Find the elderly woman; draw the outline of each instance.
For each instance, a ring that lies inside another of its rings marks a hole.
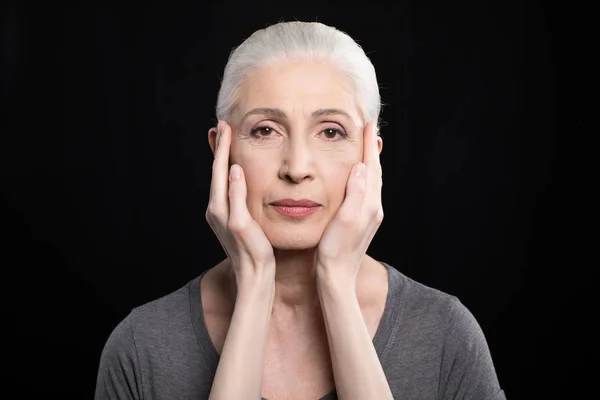
[[[457,298],[414,281],[391,266],[365,254],[383,218],[381,199],[382,176],[379,158],[383,143],[378,131],[380,100],[375,70],[362,49],[345,33],[319,23],[287,22],[256,31],[231,54],[224,73],[216,109],[218,125],[208,131],[208,141],[214,153],[211,190],[206,217],[228,257],[175,292],[134,309],[112,332],[101,355],[95,399],[410,399],[504,399],[484,335],[473,315]]]

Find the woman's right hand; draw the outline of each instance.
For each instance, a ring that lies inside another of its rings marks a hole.
[[[251,216],[246,203],[247,189],[243,169],[238,165],[232,165],[229,171],[229,156],[232,139],[232,128],[222,120],[218,125],[209,202],[206,213],[206,218],[230,260],[235,274],[237,286],[237,297],[209,396],[209,400],[222,400],[261,397],[267,339],[275,291],[275,260],[272,246],[257,222]]]
[[[224,121],[219,121],[213,161],[210,197],[206,213],[206,219],[214,232],[231,262],[235,273],[238,287],[253,286],[262,283],[274,283],[275,273],[275,260],[272,246],[259,225],[251,216],[246,203],[247,189],[243,169],[235,163],[229,170],[229,158],[232,135],[231,127]]]

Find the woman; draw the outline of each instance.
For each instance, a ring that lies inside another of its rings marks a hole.
[[[283,22],[255,32],[232,53],[226,67],[217,103],[218,125],[207,132],[214,157],[211,188],[206,217],[228,257],[174,293],[134,309],[113,331],[102,352],[95,399],[382,399],[504,399],[483,333],[473,316],[457,298],[411,280],[387,264],[367,256],[366,251],[383,218],[381,199],[382,174],[379,159],[383,141],[378,134],[380,99],[374,67],[361,48],[348,35],[319,23]]]

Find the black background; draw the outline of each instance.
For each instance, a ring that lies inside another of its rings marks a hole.
[[[562,391],[577,399],[591,375],[585,364],[585,348],[572,348],[592,337],[585,328],[573,335],[583,308],[564,316],[563,307],[583,291],[568,284],[564,274],[577,274],[578,265],[567,258],[562,204],[557,194],[559,131],[575,134],[582,128],[575,97],[568,100],[572,109],[558,107],[558,45],[568,30],[576,38],[579,10],[571,4],[569,12],[534,2],[417,2],[356,4],[324,1],[293,6],[264,2],[215,2],[183,6],[123,3],[104,7],[5,7],[3,14],[3,82],[8,99],[4,121],[9,123],[2,138],[3,298],[6,341],[3,360],[9,372],[4,390],[21,392],[20,396],[58,394],[63,398],[92,398],[100,352],[109,333],[131,308],[175,290],[222,259],[224,254],[204,219],[212,160],[206,132],[215,123],[214,108],[221,75],[230,51],[255,30],[284,19],[317,20],[346,31],[364,47],[376,67],[384,106],[382,118],[385,220],[368,253],[419,281],[458,296],[473,312],[485,332],[502,386],[509,399],[560,398]],[[578,41],[568,43],[574,63]]]

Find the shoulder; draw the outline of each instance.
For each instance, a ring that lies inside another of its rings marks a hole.
[[[203,354],[200,349],[206,348],[198,345],[195,327],[195,313],[193,303],[199,295],[192,288],[199,283],[200,277],[196,277],[182,287],[166,295],[133,308],[126,317],[119,322],[110,334],[104,346],[100,359],[96,388],[96,399],[122,398],[133,399],[142,397],[144,390],[149,388],[154,391],[171,390],[169,385],[164,386],[162,382],[169,382],[180,390],[193,392],[206,389],[208,384],[206,380],[211,374],[212,364],[199,362]]]
[[[407,276],[392,266],[384,263],[388,269],[389,277],[389,299],[392,307],[400,310],[403,319],[418,319],[424,322],[427,321],[431,323],[436,322],[445,326],[449,321],[449,316],[458,310],[464,311],[467,310],[457,296],[451,294],[427,285]]]
[[[481,329],[475,317],[469,309],[457,296],[429,286],[408,277],[400,272],[395,270],[392,274],[397,275],[396,278],[400,283],[398,285],[400,290],[396,290],[399,294],[400,305],[403,309],[404,317],[414,317],[418,315],[422,319],[424,318],[430,321],[437,321],[436,325],[444,327],[443,332],[446,340],[453,340],[461,338],[468,339],[482,339],[482,334]]]
[[[110,334],[104,347],[103,354],[109,355],[121,351],[134,352],[141,337],[151,334],[156,336],[165,330],[172,330],[175,325],[188,323],[190,319],[190,301],[189,297],[190,285],[199,279],[196,278],[184,286],[168,294],[135,307],[117,324]]]
[[[422,376],[427,373],[414,368],[425,359],[429,360],[426,366],[428,370],[434,364],[441,375],[434,380],[440,385],[439,391],[443,398],[488,399],[503,399],[503,393],[500,388],[485,335],[474,315],[461,301],[458,297],[426,285],[408,277],[389,266],[393,305],[396,316],[395,321],[397,327],[396,342],[401,349],[403,359],[407,358],[412,369]]]
[[[101,360],[106,366],[120,358],[122,360],[127,359],[129,363],[139,362],[140,353],[144,353],[144,349],[149,346],[159,348],[166,343],[171,343],[179,336],[190,334],[191,317],[190,306],[190,287],[200,279],[196,278],[182,287],[168,294],[135,307],[117,324],[108,337],[103,349]]]
[[[394,334],[394,339],[398,346],[407,346],[416,351],[426,349],[441,354],[457,356],[479,349],[487,350],[486,338],[476,318],[466,305],[456,296],[414,280],[390,266],[386,264],[390,275],[389,279],[390,283],[388,300],[389,312],[389,328]]]
[[[145,303],[132,309],[126,319],[126,323],[130,328],[130,333],[141,363],[148,363],[161,358],[168,353],[173,355],[183,348],[190,348],[196,344],[196,338],[194,324],[194,316],[197,311],[194,307],[193,301],[199,301],[198,296],[200,276],[189,281],[181,287],[163,296]]]
[[[191,286],[198,282],[198,278],[195,278],[176,290],[159,298],[145,303],[132,309],[130,315],[131,322],[135,331],[143,330],[146,327],[158,328],[162,325],[172,325],[178,322],[189,322],[190,314],[190,296]]]

